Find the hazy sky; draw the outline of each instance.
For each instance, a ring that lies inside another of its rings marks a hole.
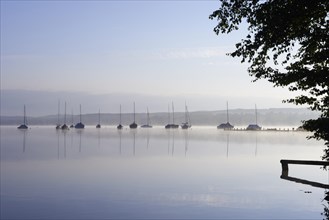
[[[1,1],[1,114],[6,115],[21,112],[23,104],[37,108],[36,101],[45,104],[41,97],[53,104],[49,109],[57,109],[57,100],[67,101],[78,110],[78,104],[82,102],[87,112],[97,112],[100,105],[106,112],[116,111],[120,102],[130,110],[134,99],[139,101],[136,105],[137,111],[145,111],[147,105],[152,111],[166,111],[168,103],[174,100],[178,111],[183,111],[185,99],[191,111],[204,110],[225,109],[227,99],[231,108],[252,108],[256,102],[260,108],[277,107],[291,107],[291,105],[282,104],[280,100],[293,96],[285,89],[272,87],[270,83],[263,81],[252,83],[252,78],[247,74],[247,64],[241,64],[239,60],[224,55],[234,49],[234,45],[247,34],[242,29],[230,35],[217,36],[213,31],[216,21],[209,20],[209,15],[220,6],[218,1],[201,1]],[[30,112],[43,115],[55,113],[48,110],[40,111],[30,108]]]

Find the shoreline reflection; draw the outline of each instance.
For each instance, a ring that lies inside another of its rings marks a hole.
[[[243,218],[247,216],[263,219],[269,216],[280,219],[285,218],[319,218],[321,212],[323,217],[328,216],[326,193],[329,188],[319,188],[306,195],[301,195],[296,184],[288,184],[278,177],[280,170],[277,163],[280,158],[299,157],[306,156],[314,159],[322,152],[321,143],[301,141],[306,135],[284,133],[278,134],[199,130],[195,128],[187,130],[143,129],[130,130],[126,129],[118,131],[115,127],[105,127],[100,130],[88,128],[81,130],[71,130],[57,132],[53,129],[37,128],[24,133],[7,131],[2,140],[2,176],[7,179],[2,181],[4,192],[1,196],[6,212],[5,217],[24,217],[32,219],[40,218],[41,214],[34,210],[44,210],[44,216],[48,215],[55,205],[58,212],[57,218],[79,218],[82,209],[88,217],[101,218],[153,218],[160,217],[165,219],[202,217],[213,218]],[[323,184],[323,175],[307,171],[308,179],[315,177],[318,183]],[[311,181],[287,175],[287,180],[308,183]],[[20,207],[24,207],[18,214],[16,210]],[[295,210],[301,210],[298,214]]]

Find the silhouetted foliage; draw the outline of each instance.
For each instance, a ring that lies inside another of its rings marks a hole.
[[[320,214],[324,217],[323,220],[329,220],[329,192],[327,192],[325,193],[326,197],[324,199],[325,202],[326,200],[327,204],[328,205],[323,204],[324,208],[324,209],[323,213]]]
[[[255,81],[263,78],[274,84],[274,86],[284,87],[288,87],[290,91],[299,91],[300,95],[284,101],[298,105],[307,104],[312,110],[322,112],[318,119],[304,121],[303,127],[307,130],[314,132],[313,138],[325,140],[326,148],[322,160],[329,160],[329,42],[329,25],[328,20],[329,0],[306,1],[296,0],[278,0],[274,1],[266,0],[220,0],[221,6],[210,15],[210,19],[218,19],[218,24],[214,27],[215,34],[220,34],[229,33],[237,29],[245,22],[248,26],[248,33],[246,37],[236,44],[236,50],[228,55],[235,57],[240,57],[242,62],[246,62],[250,63],[248,71]]]

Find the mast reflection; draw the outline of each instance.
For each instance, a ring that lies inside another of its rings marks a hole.
[[[136,134],[137,130],[136,129],[132,129],[131,131],[130,129],[130,133],[132,133],[133,145],[133,156],[135,156],[136,152],[135,146],[136,144]]]
[[[97,133],[98,143],[98,148],[100,148],[101,142],[101,136],[100,131],[101,133],[100,129],[97,129]]]
[[[150,138],[149,130],[147,130],[147,137],[146,135],[147,141],[147,146],[146,144],[147,150],[149,148],[149,144]]]
[[[23,149],[22,150],[24,154],[26,150],[26,144],[27,130],[23,129],[21,129],[20,132],[23,132]]]
[[[63,130],[64,140],[64,159],[66,159],[66,130]]]
[[[184,132],[185,146],[185,157],[186,157],[188,149],[189,139],[189,135],[188,130],[187,128]]]
[[[226,138],[226,143],[227,147],[226,152],[226,156],[228,159],[229,155],[229,133],[227,133]]]
[[[82,149],[82,145],[81,147],[82,143],[82,134],[83,130],[82,129],[78,129],[77,131],[79,135],[79,153],[81,153]]]
[[[57,137],[57,158],[59,161],[60,155],[60,142],[59,144],[60,140],[60,134],[58,129],[56,129]]]
[[[122,133],[121,128],[119,131],[118,129],[119,137],[119,150],[120,156],[122,153],[122,146],[121,148],[122,144]]]
[[[173,131],[172,134],[172,157],[174,155],[175,143],[175,131]]]
[[[255,136],[256,134],[255,138],[256,136],[256,140],[255,153],[255,158],[257,156],[258,146],[258,137],[256,132]]]
[[[170,152],[170,130],[168,130],[167,133],[167,138],[168,142],[167,144],[168,152],[168,156]]]

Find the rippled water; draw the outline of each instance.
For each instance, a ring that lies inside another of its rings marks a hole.
[[[88,127],[83,130],[56,131],[53,127],[33,127],[25,132],[15,128],[1,126],[1,218],[40,219],[191,219],[225,219],[230,218],[247,219],[254,218],[317,219],[326,218],[321,214],[329,204],[324,200],[326,189],[281,179],[281,159],[319,160],[323,152],[323,143],[312,140],[306,140],[307,133],[262,131],[258,132],[236,131],[222,131],[212,127],[194,127],[190,130],[167,130],[160,128],[129,130],[118,131],[113,127],[106,127],[99,129]],[[316,166],[289,165],[289,176],[329,185],[328,172]]]

